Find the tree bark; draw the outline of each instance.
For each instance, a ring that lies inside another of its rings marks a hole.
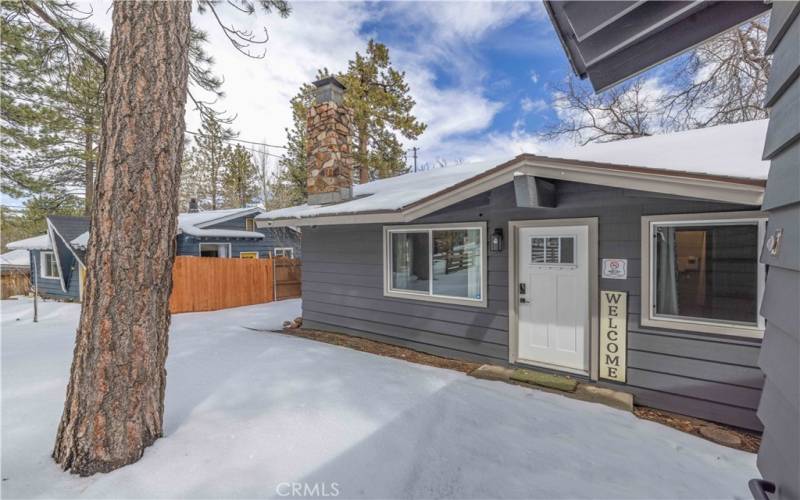
[[[109,471],[139,460],[145,449],[163,434],[163,411],[170,316],[168,307],[175,237],[188,73],[188,56],[191,4],[187,1],[151,2],[117,1],[114,6],[112,33],[98,162],[95,198],[91,212],[91,232],[88,246],[86,287],[64,410],[52,456],[63,469],[82,475]]]
[[[85,216],[90,216],[94,193],[94,174],[95,162],[92,155],[94,139],[92,128],[94,126],[91,116],[86,122],[84,135],[85,175],[85,189],[84,212]]]
[[[367,144],[368,142],[368,135],[366,129],[364,128],[359,130],[358,137],[358,147],[360,160],[359,171],[359,183],[364,184],[369,182],[368,148]]]

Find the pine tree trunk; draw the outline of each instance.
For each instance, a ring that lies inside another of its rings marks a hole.
[[[85,174],[85,190],[84,213],[87,217],[90,215],[91,207],[93,202],[94,192],[94,172],[95,162],[92,156],[94,137],[92,131],[94,124],[90,115],[86,123],[84,136]]]
[[[362,184],[369,182],[369,173],[367,144],[368,140],[367,130],[363,129],[358,132],[358,147],[360,160],[359,171],[359,183]]]
[[[53,457],[63,468],[82,475],[110,471],[138,460],[146,448],[162,435],[168,331],[170,320],[168,305],[174,247],[187,89],[189,36],[191,4],[187,1],[149,2],[117,1],[114,6],[113,23],[99,155],[95,198],[91,213],[91,232],[87,256],[87,281],[64,410],[58,430]]]

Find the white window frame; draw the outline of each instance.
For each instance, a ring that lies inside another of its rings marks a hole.
[[[766,266],[759,261],[765,233],[767,217],[765,213],[756,211],[746,211],[742,212],[727,212],[692,214],[676,214],[641,217],[642,238],[641,255],[641,281],[642,285],[641,302],[641,326],[723,335],[756,338],[762,338],[765,327],[765,318],[760,314],[766,280]],[[657,315],[654,310],[655,298],[654,276],[655,268],[654,249],[652,243],[657,226],[725,225],[746,224],[755,222],[758,226],[757,239],[758,243],[757,292],[757,324],[748,324],[696,318]]]
[[[245,218],[245,230],[248,231],[254,232],[256,229],[255,218],[253,217],[249,217]],[[250,228],[248,228],[248,224],[249,225],[253,226]]]
[[[417,225],[383,226],[383,268],[384,296],[422,301],[472,306],[486,308],[488,303],[487,269],[488,265],[487,244],[487,222],[468,222],[464,223],[449,223]],[[480,248],[481,253],[480,260],[481,265],[480,279],[481,299],[476,299],[439,295],[433,295],[433,247],[432,234],[434,230],[459,230],[461,229],[470,229],[479,230]],[[429,267],[430,282],[428,292],[424,292],[395,289],[391,287],[392,265],[391,246],[391,234],[405,232],[428,232],[429,252],[430,252]]]
[[[273,249],[273,255],[276,257],[287,257],[291,259],[295,258],[293,257],[294,252],[294,248],[290,247],[277,247]],[[279,256],[278,252],[283,252],[283,254]],[[288,255],[285,254],[288,252]]]
[[[60,271],[58,263],[56,259],[55,253],[52,251],[43,251],[39,253],[40,264],[39,262],[40,272],[40,277],[46,279],[60,279]],[[54,262],[55,262],[56,270],[58,274],[54,275],[50,275],[46,273],[46,268],[45,261],[46,263],[45,255],[50,255]]]
[[[200,242],[198,245],[198,256],[202,256],[203,246],[214,246],[218,247],[223,245],[227,245],[228,250],[225,257],[216,257],[219,258],[232,258],[232,246],[230,242]]]

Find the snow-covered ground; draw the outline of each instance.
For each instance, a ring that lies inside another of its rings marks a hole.
[[[243,498],[286,497],[294,493],[345,498],[749,498],[746,481],[758,475],[754,455],[725,448],[617,410],[521,387],[474,379],[457,372],[418,365],[284,335],[249,330],[278,328],[283,320],[298,316],[299,300],[215,312],[174,315],[170,343],[165,422],[166,436],[147,450],[139,462],[109,474],[80,478],[60,471],[49,457],[62,408],[79,306],[52,302],[41,303],[40,322],[33,325],[29,301],[2,301],[2,498],[75,498],[79,497],[136,498]]]

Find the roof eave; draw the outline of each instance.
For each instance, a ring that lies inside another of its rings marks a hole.
[[[319,225],[381,223],[398,223],[409,222],[468,198],[512,181],[515,171],[543,178],[577,182],[614,187],[623,186],[627,189],[753,206],[761,206],[766,181],[762,180],[656,169],[632,166],[563,160],[524,154],[514,159],[408,205],[397,210],[331,214],[299,218],[266,218],[262,215],[256,222],[258,227],[308,226]]]

